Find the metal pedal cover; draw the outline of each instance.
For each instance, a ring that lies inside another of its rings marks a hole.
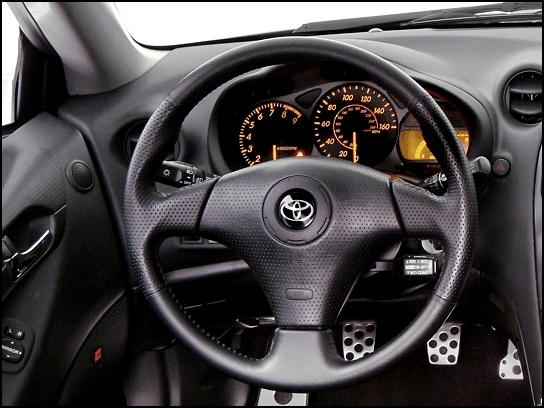
[[[429,363],[435,365],[454,365],[457,363],[460,349],[461,325],[456,323],[445,322],[438,331],[427,343],[427,348]]]
[[[307,406],[308,402],[309,394],[303,393],[296,393],[282,392],[261,388],[259,394],[256,406]]]
[[[507,380],[523,380],[523,374],[518,354],[517,349],[509,338],[508,343],[507,355],[501,360],[499,368],[499,374],[502,379]]]
[[[376,321],[350,321],[342,323],[342,335],[343,353],[345,360],[355,360],[373,352],[375,347],[376,327]]]

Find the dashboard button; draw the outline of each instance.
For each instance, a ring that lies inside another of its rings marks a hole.
[[[499,158],[494,161],[492,165],[492,171],[495,176],[499,177],[503,177],[507,175],[509,173],[511,166],[509,161],[503,158]]]
[[[7,361],[14,363],[17,363],[21,361],[24,355],[24,346],[16,343],[12,340],[3,337],[2,342],[2,360]]]
[[[14,339],[20,340],[24,339],[25,335],[24,331],[23,331],[12,326],[6,326],[4,329],[4,334]]]

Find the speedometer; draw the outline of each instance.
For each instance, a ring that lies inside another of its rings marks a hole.
[[[367,85],[358,83],[348,83],[339,86],[326,93],[322,99],[318,102],[312,116],[312,121],[317,149],[324,156],[341,158],[368,165],[374,165],[383,161],[394,148],[398,130],[398,118],[391,101],[379,90]]]

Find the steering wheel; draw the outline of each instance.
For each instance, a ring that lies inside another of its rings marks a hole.
[[[134,152],[126,181],[124,222],[132,268],[137,275],[143,295],[168,329],[196,355],[226,374],[247,383],[274,390],[297,392],[311,392],[347,386],[374,377],[422,345],[439,329],[455,306],[466,278],[473,253],[477,215],[476,193],[467,158],[449,121],[431,96],[409,76],[391,63],[374,54],[354,46],[329,39],[287,37],[263,40],[237,47],[210,60],[186,76],[161,103],[148,122]],[[289,158],[267,162],[166,194],[156,191],[154,177],[168,151],[178,138],[182,122],[194,106],[213,90],[234,77],[265,66],[297,62],[337,62],[361,70],[370,81],[391,90],[419,121],[427,144],[448,178],[448,190],[440,196],[365,166],[344,160],[323,157]],[[217,241],[232,249],[246,261],[263,289],[277,324],[268,354],[261,359],[251,358],[227,347],[198,326],[176,298],[161,272],[157,255],[161,242],[169,236],[200,235]],[[369,268],[379,255],[391,245],[408,237],[440,240],[445,256],[442,271],[429,299],[418,315],[398,336],[368,356],[348,362],[338,354],[331,329],[358,275]]]

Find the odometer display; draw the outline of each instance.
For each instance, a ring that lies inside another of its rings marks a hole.
[[[312,118],[316,146],[321,154],[330,157],[336,157],[367,165],[375,165],[383,161],[390,153],[395,145],[398,129],[398,118],[392,103],[382,92],[368,85],[355,83],[341,85],[326,93],[316,105]]]

